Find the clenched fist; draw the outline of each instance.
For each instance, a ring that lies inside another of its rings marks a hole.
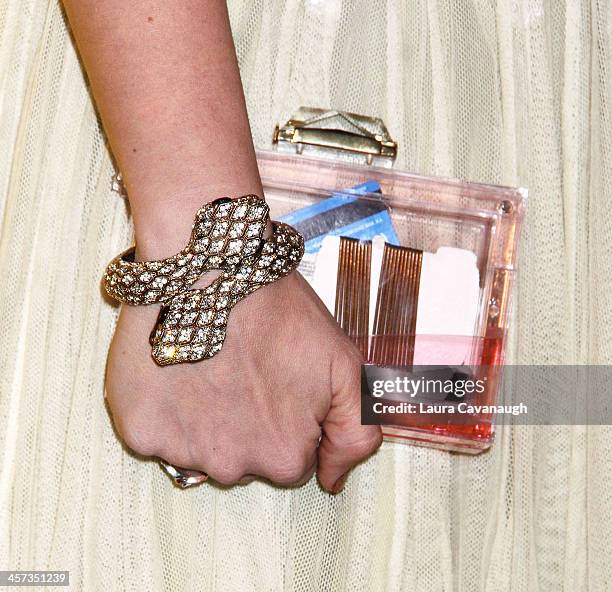
[[[272,284],[262,287],[237,304],[230,314],[225,342],[221,351],[212,358],[198,362],[159,367],[152,359],[148,338],[160,308],[156,306],[123,306],[110,350],[107,371],[106,394],[116,428],[130,448],[144,456],[158,456],[178,467],[202,471],[221,484],[231,485],[257,476],[282,485],[302,484],[316,471],[322,488],[334,493],[342,489],[348,470],[378,448],[382,439],[379,427],[360,425],[360,374],[361,354],[337,325],[323,304],[300,274],[295,272]]]

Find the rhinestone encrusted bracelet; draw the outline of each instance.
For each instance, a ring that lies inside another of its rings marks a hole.
[[[120,254],[109,263],[103,277],[103,287],[112,298],[130,305],[163,304],[150,337],[153,359],[160,365],[197,361],[214,356],[223,346],[230,309],[240,300],[260,287],[287,275],[297,267],[303,255],[304,243],[302,236],[290,226],[279,222],[272,222],[273,234],[267,239],[262,239],[270,211],[265,202],[255,195],[247,195],[235,199],[221,198],[203,206],[197,211],[190,238],[185,248],[175,255],[156,261],[134,261],[135,246]],[[192,285],[206,272],[215,269],[221,270],[221,274],[207,288],[191,289]]]

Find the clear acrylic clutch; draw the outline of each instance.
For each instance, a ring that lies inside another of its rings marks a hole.
[[[266,199],[274,219],[285,219],[305,235],[307,250],[301,270],[345,331],[355,340],[369,366],[402,370],[433,365],[444,368],[469,367],[478,372],[486,387],[471,397],[475,410],[496,403],[511,308],[511,294],[516,272],[517,246],[526,190],[410,174],[392,168],[397,148],[380,119],[302,107],[285,126],[274,131],[275,150],[257,152]],[[474,453],[490,447],[494,436],[493,414],[477,411],[459,416],[437,411],[436,405],[428,405],[423,412],[385,414],[381,421],[385,439]],[[417,395],[411,398],[412,402],[432,401]]]

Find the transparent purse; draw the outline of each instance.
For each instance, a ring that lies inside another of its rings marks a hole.
[[[393,168],[398,148],[381,120],[349,113],[302,107],[282,126],[277,126],[273,134],[273,150],[258,151],[257,158],[271,217],[289,222],[305,236],[306,251],[300,270],[363,354],[362,421],[381,423],[385,439],[452,450],[475,453],[488,448],[494,440],[494,413],[488,411],[497,401],[511,310],[511,296],[516,273],[518,240],[527,190],[411,174]],[[467,377],[481,385],[477,392],[457,395],[415,393],[384,397],[386,407],[401,409],[372,415],[372,404],[383,402],[372,396],[372,381],[414,379],[415,374],[456,382]],[[451,411],[461,403],[470,410],[459,414]],[[417,411],[400,410],[411,404]]]

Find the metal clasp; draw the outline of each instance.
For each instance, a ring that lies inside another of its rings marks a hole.
[[[277,148],[283,149],[289,148],[301,155],[305,150],[323,156],[330,156],[334,158],[351,156],[355,159],[363,159],[369,165],[374,163],[389,167],[397,156],[397,143],[392,140],[386,127],[381,119],[341,111],[307,107],[300,107],[282,127],[277,125],[274,131],[272,141]]]

